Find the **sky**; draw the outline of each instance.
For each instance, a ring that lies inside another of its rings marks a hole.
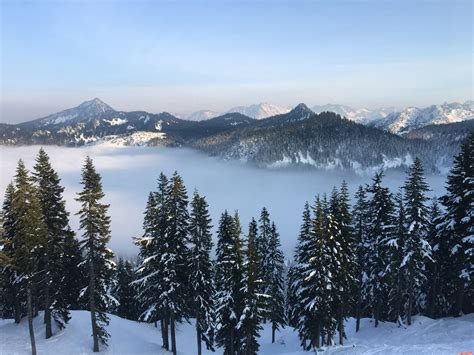
[[[308,105],[335,103],[358,107],[419,106],[472,99],[474,90],[473,65],[473,2],[469,0],[423,1],[354,0],[350,1],[139,1],[126,0],[92,1],[39,1],[1,0],[1,63],[0,122],[20,122],[36,118],[71,107],[97,96],[117,110],[141,110],[182,114],[202,109],[224,111],[234,106],[268,102],[290,107],[304,101]]]

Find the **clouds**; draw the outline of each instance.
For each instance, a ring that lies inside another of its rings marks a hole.
[[[238,210],[241,216],[244,233],[251,217],[258,217],[262,207],[266,206],[280,231],[283,248],[288,258],[292,256],[298,233],[305,201],[312,203],[317,193],[330,192],[334,185],[340,185],[343,179],[347,179],[352,195],[358,185],[370,182],[370,177],[332,172],[271,170],[255,169],[237,162],[223,162],[186,149],[149,148],[143,147],[124,147],[118,148],[99,146],[77,148],[49,147],[44,148],[50,156],[53,167],[57,170],[65,187],[66,206],[71,215],[71,225],[77,232],[78,220],[74,214],[79,210],[79,205],[74,199],[80,190],[80,170],[85,156],[90,155],[93,159],[98,172],[102,175],[106,203],[110,203],[111,225],[112,231],[111,246],[118,255],[134,255],[137,251],[131,239],[141,235],[142,231],[143,214],[149,192],[156,189],[158,175],[161,171],[170,176],[176,169],[182,176],[190,196],[195,189],[207,197],[214,226],[217,225],[220,214],[226,209],[230,212]],[[0,147],[0,163],[2,167],[0,179],[1,203],[6,186],[12,179],[18,159],[23,158],[27,166],[31,169],[39,147]],[[428,180],[438,197],[443,193],[444,176],[430,176]],[[395,190],[402,184],[404,177],[401,173],[391,172],[385,182]]]

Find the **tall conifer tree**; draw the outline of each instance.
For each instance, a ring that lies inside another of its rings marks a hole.
[[[108,307],[114,301],[109,296],[109,286],[116,266],[113,260],[114,254],[107,246],[110,239],[110,218],[108,214],[109,205],[101,202],[105,195],[102,189],[101,177],[96,171],[91,158],[87,157],[83,166],[81,183],[83,187],[76,200],[82,205],[78,213],[80,220],[80,228],[82,232],[81,248],[84,258],[85,271],[88,279],[88,285],[81,291],[81,295],[87,299],[91,318],[93,345],[93,352],[99,352],[99,341],[106,345],[109,337],[106,327],[109,323],[109,319],[106,313]]]

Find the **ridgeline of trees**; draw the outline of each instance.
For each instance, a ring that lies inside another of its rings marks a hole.
[[[474,312],[474,134],[463,143],[447,179],[446,194],[440,198],[429,199],[422,163],[418,158],[409,169],[403,186],[395,193],[383,185],[383,172],[376,173],[371,182],[358,188],[351,207],[349,191],[345,182],[328,195],[317,196],[312,204],[305,203],[294,259],[286,264],[281,250],[279,233],[267,209],[263,208],[258,220],[253,218],[247,227],[241,225],[238,212],[223,212],[217,224],[217,242],[213,259],[212,223],[206,198],[195,191],[190,199],[183,181],[176,171],[171,177],[160,173],[156,190],[149,194],[144,216],[143,235],[134,240],[140,251],[136,261],[114,260],[114,254],[107,246],[111,236],[107,204],[101,203],[104,196],[101,179],[89,156],[82,167],[82,190],[78,195],[81,239],[77,239],[70,227],[60,180],[44,150],[40,150],[31,174],[20,159],[13,182],[6,188],[2,212],[0,255],[0,311],[2,318],[12,318],[17,323],[27,316],[32,353],[36,354],[33,318],[43,311],[46,339],[54,335],[52,330],[66,327],[72,310],[90,310],[94,352],[107,343],[108,312],[127,319],[154,323],[160,329],[163,347],[177,354],[176,324],[195,318],[197,354],[201,354],[203,345],[211,351],[219,347],[227,355],[258,353],[260,332],[264,322],[271,326],[273,343],[278,330],[287,325],[297,329],[303,349],[309,350],[338,343],[343,344],[346,337],[345,320],[354,316],[358,332],[362,317],[372,317],[376,328],[382,320],[409,326],[415,313],[437,318]]]

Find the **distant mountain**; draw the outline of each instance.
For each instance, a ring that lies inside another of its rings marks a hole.
[[[283,107],[268,103],[259,103],[261,104],[256,104],[248,106],[240,106],[234,107],[227,111],[228,113],[237,112],[245,115],[252,118],[258,119],[262,119],[277,115],[286,113],[290,111],[290,108]]]
[[[237,112],[229,113],[201,121],[181,119],[167,112],[154,114],[143,111],[117,111],[98,99],[93,99],[73,108],[35,120],[15,125],[9,124],[0,124],[0,145],[29,145],[33,144],[78,146],[86,144],[169,146],[183,146],[193,148],[224,159],[236,159],[265,168],[306,167],[320,169],[336,169],[375,170],[389,168],[403,168],[409,165],[416,156],[421,157],[428,171],[437,171],[442,164],[449,164],[452,155],[456,153],[461,139],[474,129],[474,120],[441,125],[431,125],[415,129],[402,136],[355,122],[347,108],[327,107],[317,114],[302,103],[289,111],[265,118],[256,119]],[[461,105],[462,110],[448,112],[457,112],[456,119],[470,117],[462,113],[467,110]]]
[[[69,109],[26,123],[26,125],[30,125],[40,127],[59,125],[66,123],[79,122],[86,122],[92,119],[96,119],[102,117],[106,117],[116,112],[114,109],[99,99],[95,98],[85,102],[74,108]]]
[[[196,111],[184,116],[183,118],[190,121],[201,121],[210,119],[219,116],[219,113],[216,112],[211,110],[198,110],[200,111]]]
[[[436,171],[440,162],[450,158],[457,148],[457,144],[438,147],[419,139],[406,139],[390,133],[356,123],[330,111],[315,115],[305,104],[300,104],[288,113],[256,121],[252,124],[191,141],[190,145],[211,155],[219,156],[224,159],[245,161],[262,167],[271,168],[303,167],[321,169],[350,169],[361,171],[395,168],[405,168],[412,163],[415,157],[421,157],[428,171]]]
[[[453,123],[474,119],[474,101],[467,101],[464,103],[445,103],[441,105],[433,105],[425,108],[409,107],[401,112],[395,112],[380,120],[371,122],[373,126],[379,128],[398,134],[403,134],[422,127],[430,125],[437,125]]]
[[[324,105],[316,105],[312,107],[312,111],[316,113],[329,112],[334,112],[352,121],[359,123],[366,124],[378,120],[385,118],[389,114],[395,112],[395,108],[382,108],[373,110],[365,108],[356,109],[349,106],[344,105],[332,104],[328,104]]]

